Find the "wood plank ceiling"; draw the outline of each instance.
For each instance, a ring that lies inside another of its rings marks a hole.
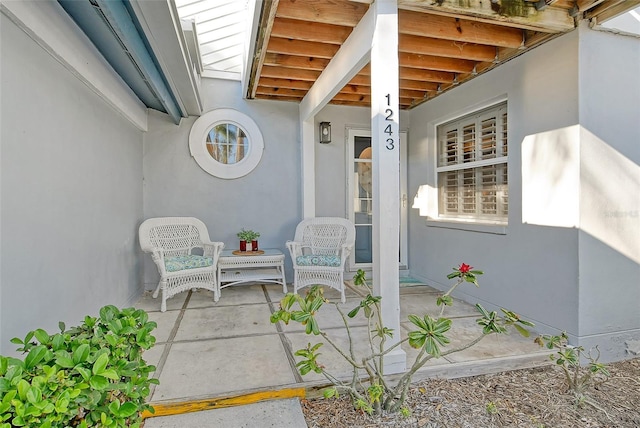
[[[399,24],[400,104],[402,109],[410,109],[559,35],[573,30],[580,19],[605,19],[640,5],[640,0],[399,0]],[[264,0],[247,94],[248,98],[281,100],[299,102],[304,96],[369,8],[370,0]],[[370,70],[367,64],[332,100],[331,104],[370,106]]]

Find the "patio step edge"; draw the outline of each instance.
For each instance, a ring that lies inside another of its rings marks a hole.
[[[317,381],[301,384],[296,387],[288,387],[277,389],[270,389],[232,395],[201,398],[192,400],[164,401],[150,404],[156,412],[145,411],[142,415],[143,419],[164,416],[169,416],[235,406],[245,405],[268,400],[295,398],[306,398],[310,399],[322,397],[322,390],[332,385],[325,381]],[[412,378],[412,383],[431,378],[443,378],[450,379],[490,374],[501,372],[541,367],[551,364],[548,351],[539,353],[493,358],[481,361],[468,361],[434,366],[424,367],[415,373]],[[389,375],[390,380],[399,378],[403,374]]]
[[[268,390],[221,397],[213,397],[193,400],[171,401],[156,403],[148,403],[154,408],[154,412],[146,411],[142,413],[142,419],[164,416],[169,416],[235,406],[245,405],[268,400],[295,398],[304,398],[306,394],[306,388],[302,387],[286,388],[275,390]]]

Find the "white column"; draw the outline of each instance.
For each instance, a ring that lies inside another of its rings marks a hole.
[[[371,50],[371,117],[373,184],[373,274],[374,292],[382,297],[382,318],[386,327],[393,329],[395,335],[386,342],[390,346],[400,341],[399,268],[399,238],[400,228],[399,161],[400,157],[399,110],[398,14],[397,9],[397,0],[378,0],[371,6],[376,8],[376,21]],[[400,373],[406,370],[406,356],[404,351],[399,347],[385,357],[384,374]]]
[[[302,175],[302,218],[315,217],[315,147],[314,143],[315,135],[314,119],[313,116],[310,118],[304,118],[300,117],[301,155]]]

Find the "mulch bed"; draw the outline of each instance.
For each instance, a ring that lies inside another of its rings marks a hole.
[[[407,418],[399,414],[387,414],[379,416],[369,416],[354,410],[349,398],[303,400],[303,411],[309,427],[337,428],[412,427],[420,428],[491,427],[571,427],[582,428],[605,427],[640,427],[640,357],[631,360],[607,365],[611,375],[607,381],[589,389],[587,401],[577,405],[564,380],[564,376],[558,367],[552,365],[538,368],[449,380],[445,379],[428,379],[412,385],[406,404],[412,412]]]

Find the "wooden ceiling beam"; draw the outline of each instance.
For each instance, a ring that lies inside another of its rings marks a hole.
[[[315,82],[319,76],[320,72],[309,70],[296,69],[283,67],[268,66],[264,65],[261,76],[271,78],[289,79]]]
[[[350,101],[355,102],[360,102],[364,103],[369,104],[371,103],[371,99],[370,95],[362,94],[351,94],[339,92],[340,93],[336,94],[332,100]]]
[[[496,54],[496,48],[491,46],[466,43],[460,43],[452,41],[400,34],[399,37],[399,48],[401,52],[439,56],[476,61],[493,61]]]
[[[566,32],[574,29],[575,25],[572,17],[568,14],[566,9],[550,6],[542,10],[536,10],[533,3],[522,1],[504,1],[497,3],[485,0],[467,0],[463,2],[456,0],[441,0],[435,1],[413,0],[397,0],[400,9],[432,13],[445,16],[449,16],[512,27],[547,32]]]
[[[246,96],[250,99],[254,98],[257,87],[257,83],[260,77],[264,59],[271,34],[271,29],[280,0],[265,0],[262,5],[262,8],[254,54],[252,61],[252,66],[250,72]]]
[[[260,94],[255,98],[264,99],[278,101],[287,101],[299,103],[301,99],[296,97],[292,97],[276,95],[270,95]]]
[[[368,4],[355,3],[350,1],[342,0],[321,1],[315,0],[281,0],[277,13],[278,17],[288,18],[302,20],[317,23],[323,23],[355,27],[369,8]]]
[[[398,16],[400,33],[442,39],[496,46],[518,48],[523,42],[523,34],[521,29],[496,25],[470,20],[461,19],[452,17],[404,10],[400,10]]]
[[[370,95],[371,93],[371,88],[367,86],[353,85],[347,85],[339,92],[342,94],[347,94]],[[399,92],[401,97],[406,98],[422,98],[426,91],[424,90],[418,90],[404,89],[400,88]]]
[[[301,90],[281,88],[277,88],[269,87],[258,86],[258,88],[256,92],[257,94],[268,95],[280,96],[295,97],[301,99],[303,98],[307,91]]]
[[[410,68],[401,66],[399,70],[400,76],[401,79],[418,80],[430,81],[434,82],[445,83],[453,82],[456,74],[454,73],[424,69]],[[359,75],[370,76],[371,73],[369,63],[360,71]]]
[[[413,90],[426,91],[434,91],[438,89],[438,84],[433,82],[420,81],[405,79],[400,79],[399,84],[401,89]]]
[[[459,59],[428,55],[423,55],[404,52],[399,52],[399,60],[400,66],[406,67],[427,69],[452,72],[463,73],[472,72],[477,62]]]
[[[320,58],[297,56],[273,53],[268,52],[265,57],[264,61],[264,65],[279,66],[320,71],[324,70],[324,69],[330,61],[328,59]]]
[[[284,38],[272,37],[269,41],[267,48],[268,52],[319,58],[331,59],[335,55],[339,48],[337,45],[286,39]]]
[[[309,22],[285,18],[277,18],[273,24],[271,32],[272,37],[280,37],[315,42],[327,43],[341,45],[347,38],[352,31],[353,27],[342,26],[322,23],[313,23],[313,31],[310,31]]]
[[[583,12],[600,4],[601,3],[605,2],[607,0],[577,0],[576,3],[576,7],[577,5],[579,12]]]
[[[400,67],[399,73],[400,79],[415,80],[424,81],[428,81],[440,83],[450,83],[454,81],[455,77],[455,73],[442,72],[438,71],[426,70],[412,68]]]
[[[258,86],[265,87],[283,88],[290,89],[296,89],[308,91],[312,87],[312,82],[299,80],[263,77],[258,81]]]
[[[356,107],[360,107],[369,108],[370,104],[363,103],[359,102],[355,102],[336,100],[332,100],[330,103],[333,105],[338,105]],[[411,103],[406,103],[400,102],[400,109],[405,110],[413,106]]]
[[[371,96],[362,94],[351,94],[338,92],[340,93],[336,94],[332,100],[338,101],[342,101],[357,102],[362,103],[368,106],[371,104]],[[401,103],[407,104],[411,103],[413,99],[409,97],[400,97]]]
[[[358,74],[352,78],[347,84],[359,85],[366,86],[371,86],[370,80],[370,76],[368,75],[362,74]]]
[[[604,22],[605,21],[629,10],[633,9],[640,4],[640,0],[608,0],[589,10],[585,14],[585,18],[588,19],[596,18],[598,23]]]

